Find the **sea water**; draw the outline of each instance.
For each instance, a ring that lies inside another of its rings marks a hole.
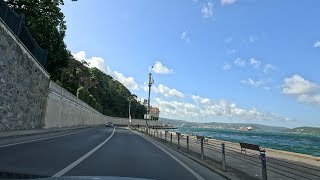
[[[320,157],[320,135],[300,134],[294,133],[272,132],[247,131],[219,129],[203,128],[183,127],[179,127],[175,130],[184,134],[201,135],[212,138],[220,140],[235,142],[244,142],[253,144],[257,144],[263,147],[281,150],[299,153]]]

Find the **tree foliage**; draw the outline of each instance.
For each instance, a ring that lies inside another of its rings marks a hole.
[[[60,68],[66,66],[71,55],[67,49],[63,39],[64,39],[66,30],[66,23],[64,20],[64,16],[59,6],[63,5],[63,0],[7,0],[8,5],[15,11],[20,14],[25,14],[25,22],[32,36],[42,48],[48,50],[47,64],[46,68],[51,75],[52,79],[57,80],[57,76],[60,72]]]
[[[142,118],[146,112],[146,108],[137,101],[137,96],[133,94],[122,84],[103,72],[96,68],[88,68],[84,62],[80,62],[72,58],[71,58],[67,67],[61,69],[60,77],[61,81],[59,81],[62,86],[70,92],[74,94],[79,98],[100,112],[106,115],[120,117],[128,117],[129,99],[133,99],[131,102],[131,114],[132,118]]]

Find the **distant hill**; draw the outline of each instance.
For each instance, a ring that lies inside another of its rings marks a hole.
[[[281,132],[287,130],[288,128],[283,127],[269,126],[257,124],[239,123],[220,123],[216,122],[204,123],[192,122],[181,120],[176,120],[164,118],[160,118],[159,121],[165,124],[169,124],[173,126],[184,127],[201,127],[205,128],[222,129],[238,129],[241,127],[252,127],[254,131],[276,132]]]
[[[283,132],[301,133],[308,134],[316,134],[320,135],[320,128],[314,127],[296,127],[298,128],[288,129]]]

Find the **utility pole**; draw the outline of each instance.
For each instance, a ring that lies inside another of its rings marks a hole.
[[[152,73],[151,72],[153,67],[152,65],[149,75],[149,82],[148,87],[149,85],[148,98],[148,103],[147,112],[146,125],[148,126],[147,120],[149,119],[150,115],[150,99],[151,87],[154,82],[152,78]]]
[[[131,123],[131,103],[132,99],[129,99],[129,108],[128,112],[129,112],[128,116],[129,120],[129,123]]]

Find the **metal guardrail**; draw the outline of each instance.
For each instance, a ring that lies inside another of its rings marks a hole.
[[[180,133],[170,132],[166,131],[162,131],[158,132],[158,129],[152,129],[141,127],[138,130],[162,141],[166,142],[173,147],[180,148],[178,149],[184,148],[187,152],[191,152],[199,154],[199,159],[213,159],[221,165],[221,171],[228,171],[228,167],[230,168],[237,169],[237,164],[228,163],[227,158],[230,160],[230,158],[243,162],[250,168],[260,171],[259,177],[264,180],[267,180],[268,174],[272,178],[272,174],[282,179],[320,179],[320,169],[306,165],[278,159],[271,157],[267,157],[265,152],[256,153],[252,152],[248,152],[247,154],[240,154],[240,148],[231,147],[230,145],[204,137],[205,138],[197,138],[196,136],[184,135]],[[248,172],[244,172],[250,176],[255,176],[255,174],[251,174]],[[210,151],[211,155],[205,153]],[[165,136],[161,136],[163,132]],[[213,155],[215,157],[209,157]]]
[[[20,40],[38,61],[42,66],[46,66],[47,60],[47,50],[42,49],[34,39],[31,35],[26,25],[25,26],[24,15],[22,14],[20,15],[13,11],[7,4],[7,3],[2,0],[0,0],[0,17],[3,21],[10,29]]]

